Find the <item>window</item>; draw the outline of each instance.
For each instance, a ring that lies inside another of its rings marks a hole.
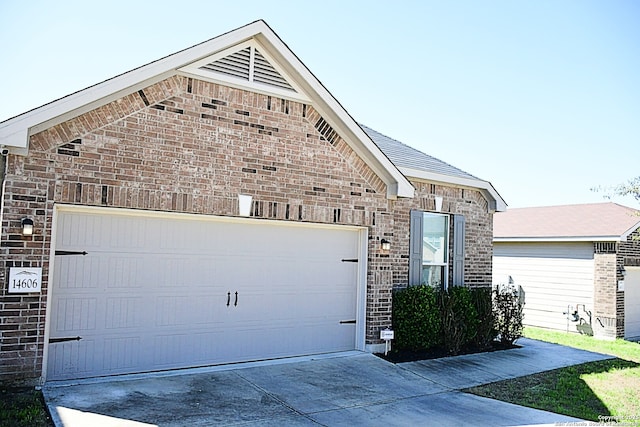
[[[409,285],[427,285],[443,289],[447,289],[450,283],[454,285],[462,285],[464,280],[464,217],[460,215],[451,215],[419,211],[411,211]],[[453,219],[453,235],[450,237],[450,223]],[[454,253],[451,260],[450,252]]]
[[[424,284],[440,288],[446,288],[445,284],[448,283],[449,233],[449,220],[448,216],[444,215],[424,212],[422,220],[422,271],[420,284]]]

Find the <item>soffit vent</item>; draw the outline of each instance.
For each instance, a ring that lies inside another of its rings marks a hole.
[[[240,50],[199,67],[199,70],[211,72],[229,77],[238,78],[249,82],[253,82],[289,91],[295,92],[295,90],[288,82],[264,56],[252,45],[250,45]]]

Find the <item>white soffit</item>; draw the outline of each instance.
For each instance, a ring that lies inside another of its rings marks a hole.
[[[282,97],[305,102],[311,102],[295,82],[284,70],[254,38],[177,69],[183,74],[210,81],[218,82],[240,88],[247,88],[262,93],[271,94]]]

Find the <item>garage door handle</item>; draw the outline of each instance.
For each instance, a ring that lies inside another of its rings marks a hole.
[[[228,292],[227,297],[227,304],[225,305],[229,306],[230,304],[231,292]]]
[[[235,295],[235,299],[234,306],[237,306],[238,304],[238,293],[236,290]]]

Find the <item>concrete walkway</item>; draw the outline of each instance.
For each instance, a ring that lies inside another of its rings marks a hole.
[[[610,357],[522,338],[519,349],[399,364],[394,365],[370,354],[355,352],[309,358],[290,359],[267,363],[256,363],[174,372],[70,383],[46,384],[44,395],[57,427],[97,426],[284,426],[327,426],[488,425],[499,426],[543,424],[577,421],[568,417],[462,393],[462,388]]]

